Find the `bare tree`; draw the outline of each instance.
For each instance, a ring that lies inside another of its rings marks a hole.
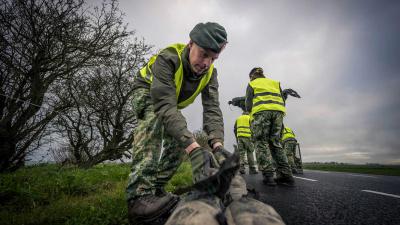
[[[84,4],[84,0],[0,0],[0,151],[0,172],[15,170],[22,166],[26,156],[41,145],[40,140],[47,125],[61,112],[72,106],[72,101],[62,101],[49,91],[55,83],[67,80],[77,71],[87,66],[96,65],[100,58],[109,57],[116,42],[129,34],[122,22],[122,15],[119,11],[116,2],[112,0],[108,3],[104,3],[98,8],[87,8]]]
[[[56,124],[58,131],[62,134],[66,134],[70,147],[70,156],[72,157],[69,161],[86,168],[107,160],[114,160],[122,158],[122,156],[129,156],[128,152],[131,147],[133,140],[132,130],[135,123],[130,100],[134,89],[131,80],[133,74],[137,72],[144,62],[144,56],[149,53],[150,47],[143,42],[136,39],[130,44],[120,44],[113,49],[113,55],[95,67],[86,68],[78,72],[75,77],[64,84],[66,88],[60,88],[67,93],[58,92],[62,96],[68,96],[67,101],[72,101],[72,107],[68,110],[63,112],[58,118]],[[127,39],[125,43],[130,43]]]

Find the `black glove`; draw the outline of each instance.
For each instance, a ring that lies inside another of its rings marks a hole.
[[[297,98],[301,98],[300,96],[295,90],[291,89],[285,89],[282,91],[282,95],[285,101],[286,101],[287,97],[290,95]]]
[[[210,176],[214,174],[218,171],[219,165],[217,161],[211,153],[211,152],[206,149],[202,147],[198,147],[196,148],[190,152],[189,156],[192,167],[193,181],[193,183],[195,183],[209,177]]]
[[[217,196],[222,199],[223,199],[230,186],[231,181],[238,169],[239,169],[240,163],[239,164],[240,159],[238,154],[231,154],[231,156],[225,159],[216,173],[195,183],[194,183],[193,187],[198,190],[202,192],[206,192],[209,194],[213,194]]]
[[[232,156],[232,153],[231,153],[225,149],[224,148],[222,145],[217,147],[212,151],[216,159],[220,165],[228,158]]]

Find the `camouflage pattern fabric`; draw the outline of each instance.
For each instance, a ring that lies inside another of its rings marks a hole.
[[[298,158],[297,155],[294,155],[294,160],[296,167],[296,169],[298,169],[302,170],[303,169],[302,162],[299,156]]]
[[[149,90],[145,88],[137,88],[133,94],[133,103],[134,113],[137,119],[137,126],[134,131],[134,140],[132,152],[132,166],[127,185],[126,192],[128,200],[137,196],[148,194],[154,194],[156,188],[164,186],[176,171],[182,161],[184,153],[182,148],[179,148],[177,143],[171,136],[164,134],[161,122],[154,113]],[[161,143],[164,138],[164,150],[160,161],[161,147]]]
[[[240,156],[240,164],[241,168],[244,168],[244,166],[246,163],[246,154],[247,156],[247,160],[249,167],[250,170],[256,170],[256,164],[253,152],[254,152],[254,146],[253,146],[251,138],[243,137],[238,137],[237,139],[238,145],[238,149]]]
[[[264,203],[254,199],[246,197],[242,197],[241,199],[232,202],[227,208],[225,214],[226,219],[228,225],[285,225],[280,215],[276,212],[274,208]]]
[[[243,177],[237,174],[233,177],[228,191],[228,195],[230,195],[232,200],[238,200],[244,196],[245,196],[248,194],[246,182]]]
[[[274,158],[277,166],[276,170],[277,176],[292,176],[292,172],[291,172],[285,152],[282,148],[281,141],[281,132],[284,114],[278,111],[262,111],[253,115],[253,119],[251,122],[252,137],[255,147],[256,155],[258,164],[258,168],[264,175],[269,176],[273,176],[274,168],[272,162]]]
[[[157,175],[155,180],[155,184],[156,188],[160,188],[165,186],[167,182],[171,179],[181,164],[186,154],[183,147],[171,136],[164,131],[163,134],[163,152],[160,161],[158,165]]]
[[[288,161],[289,165],[291,168],[292,169],[296,169],[295,156],[296,152],[296,146],[297,142],[294,140],[288,140],[283,142],[283,147],[285,151]]]
[[[204,224],[211,225],[220,225],[219,221],[216,218],[223,213],[218,205],[210,203],[210,202],[203,199],[195,200],[186,202],[182,202],[172,214],[164,225],[206,225]]]
[[[231,183],[228,194],[231,195],[232,202],[225,208],[220,199],[214,195],[197,195],[195,192],[182,199],[176,209],[169,218],[165,225],[202,225],[206,224],[217,225],[223,224],[234,225],[285,225],[281,217],[271,206],[251,198],[247,197],[247,189],[245,180],[240,176],[236,174]]]

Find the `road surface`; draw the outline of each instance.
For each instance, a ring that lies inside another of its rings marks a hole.
[[[262,178],[261,174],[255,175],[243,175],[249,185],[254,187],[259,193],[259,200],[271,205],[276,209],[287,225],[313,225],[326,225],[330,224],[335,225],[359,225],[363,224],[370,225],[400,225],[400,176],[390,176],[359,174],[338,172],[332,172],[305,170],[303,175],[295,175],[296,187],[288,187],[282,186],[270,187],[262,184]]]

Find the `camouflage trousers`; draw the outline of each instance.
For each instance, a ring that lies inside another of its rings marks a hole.
[[[292,169],[296,169],[297,166],[296,165],[295,159],[296,151],[296,147],[297,143],[296,140],[292,139],[284,141],[283,142],[283,148],[285,151],[288,161],[289,165],[291,168]]]
[[[240,158],[240,164],[241,168],[244,168],[244,166],[246,163],[246,154],[247,156],[247,161],[249,165],[249,169],[252,170],[256,170],[256,164],[254,156],[254,147],[252,143],[252,141],[250,137],[238,137],[237,140],[237,147],[239,152]]]
[[[296,167],[296,169],[301,169],[302,170],[303,169],[302,162],[301,158],[296,156],[295,154],[294,156],[294,160]]]
[[[266,176],[272,176],[274,171],[273,160],[274,159],[276,163],[276,170],[277,176],[292,176],[292,172],[288,163],[287,156],[282,148],[281,141],[281,132],[284,114],[279,111],[262,111],[253,115],[253,118],[251,122],[252,138],[255,146],[255,150],[258,164],[258,169]]]
[[[127,188],[126,187],[127,200],[139,196],[147,194],[154,194],[155,190],[164,186],[170,179],[176,171],[183,160],[184,150],[173,137],[164,132],[161,120],[155,114],[149,91],[149,89],[139,88],[133,94],[133,99],[132,103],[137,122],[137,126],[134,131],[134,140],[132,152],[132,165],[131,172],[129,176]],[[161,144],[164,149],[161,155]]]

